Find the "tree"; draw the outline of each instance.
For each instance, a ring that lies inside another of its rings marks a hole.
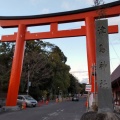
[[[38,40],[34,40],[36,41],[30,41],[26,42],[25,55],[24,53],[23,67],[21,76],[21,80],[19,92],[22,93],[26,93],[27,86],[28,82],[28,75],[30,80],[30,82],[32,83],[31,87],[30,85],[29,94],[35,97],[36,98],[44,93],[47,93],[47,96],[51,93],[57,94],[58,87],[63,93],[66,93],[70,84],[70,79],[69,72],[70,68],[69,66],[65,64],[67,60],[66,56],[64,54],[60,49],[59,47],[54,45],[47,42],[45,42]],[[3,69],[0,69],[0,80],[2,88],[3,89],[7,92],[8,85],[11,67],[12,60],[13,56],[14,48],[14,43],[3,43],[1,44],[0,45],[0,67]]]
[[[70,68],[69,66],[65,64],[67,60],[67,59],[63,53],[59,48],[60,47],[54,46],[56,47],[52,48],[52,50],[49,56],[49,57],[51,61],[51,65],[53,69],[54,74],[53,77],[51,84],[52,83],[51,87],[52,85],[52,90],[53,94],[58,94],[60,89],[62,92],[62,93],[66,93],[67,90],[70,84],[69,72]]]
[[[65,64],[67,59],[63,53],[58,47],[47,42],[48,43],[41,41],[28,41],[26,45],[25,55],[23,65],[23,70],[21,80],[20,92],[25,92],[27,88],[28,78],[28,70],[30,74],[30,76],[29,77],[32,84],[32,85],[30,88],[30,92],[33,96],[35,90],[44,91],[44,90],[52,92],[52,93],[57,94],[58,90],[58,86],[63,92],[67,91],[68,88],[70,84],[69,83],[70,79],[69,78],[69,72],[70,68],[69,66]],[[40,93],[42,92],[37,92]],[[50,94],[49,92],[47,93]],[[29,69],[28,67],[29,65]]]
[[[79,87],[81,88],[80,93],[81,94],[87,94],[89,92],[85,91],[86,83],[81,83],[83,84],[79,83]]]
[[[68,89],[68,92],[72,94],[73,95],[78,93],[78,81],[71,73],[70,76],[70,85]]]
[[[48,51],[45,50],[46,45],[47,47],[46,43],[45,43],[41,41],[29,41],[28,43],[27,41],[26,47],[24,60],[23,65],[23,70],[21,80],[22,78],[21,87],[20,91],[25,93],[27,85],[28,81],[28,70],[30,75],[29,77],[32,84],[32,87],[37,87],[42,85],[47,82],[49,78],[51,78],[53,74],[52,69],[48,60]]]
[[[0,43],[0,87],[1,91],[2,91],[6,92],[8,87],[8,83],[10,74],[11,66],[13,56],[14,44],[14,43],[9,44],[11,43]]]
[[[104,3],[104,1],[102,0],[93,0],[94,3],[95,4],[93,5],[98,7],[98,10],[96,11],[98,15],[99,20],[101,17],[105,17],[106,11],[105,13],[105,9],[100,9],[100,5],[103,5]]]

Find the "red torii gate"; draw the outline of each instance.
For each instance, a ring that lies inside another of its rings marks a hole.
[[[90,80],[90,70],[93,63],[96,63],[95,41],[95,25],[94,23],[96,18],[100,17],[99,16],[96,11],[98,10],[98,7],[90,7],[92,8],[88,8],[79,10],[64,12],[50,14],[42,15],[26,16],[4,17],[0,17],[0,23],[1,27],[5,28],[9,28],[18,27],[18,32],[13,35],[3,35],[1,39],[1,42],[12,42],[16,41],[15,49],[14,54],[10,79],[7,97],[6,106],[16,106],[18,92],[19,90],[20,79],[21,75],[22,67],[24,53],[25,41],[29,40],[42,39],[58,38],[67,37],[82,36],[86,36],[87,40],[86,42],[87,50],[88,68],[89,78]],[[119,16],[120,12],[120,1],[116,1],[118,2],[115,2],[99,6],[99,9],[104,9],[105,11],[105,17],[112,17]],[[67,30],[58,30],[58,24],[65,23],[73,22],[77,22],[80,21],[85,21],[85,26],[83,26],[79,29]],[[31,33],[27,31],[27,27],[32,26],[37,26],[39,25],[50,25],[50,30],[49,32],[45,32]],[[118,27],[119,26],[115,25],[113,26],[109,26],[108,30],[109,34],[118,32]],[[94,79],[92,75],[92,82],[91,80],[92,88],[91,92],[94,92]]]

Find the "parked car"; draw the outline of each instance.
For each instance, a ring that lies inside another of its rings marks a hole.
[[[77,96],[73,96],[72,99],[72,101],[79,101],[79,97]]]
[[[22,105],[23,103],[24,102],[25,102],[27,107],[35,107],[37,105],[37,101],[29,95],[18,95],[17,102],[18,105]]]

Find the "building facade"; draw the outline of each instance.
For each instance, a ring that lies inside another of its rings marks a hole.
[[[113,96],[114,104],[115,106],[119,106],[120,108],[120,64],[113,72],[111,75],[112,88]]]

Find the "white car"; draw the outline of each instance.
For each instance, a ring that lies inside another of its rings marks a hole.
[[[37,101],[29,95],[18,95],[17,102],[18,105],[22,105],[23,102],[25,102],[27,107],[35,107],[37,105]]]

